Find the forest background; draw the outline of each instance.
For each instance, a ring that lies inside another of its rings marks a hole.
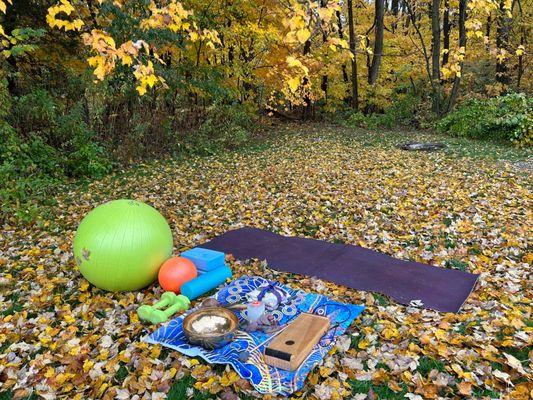
[[[388,129],[402,125],[418,128],[430,128],[454,135],[507,142],[515,146],[530,147],[533,140],[530,53],[532,0],[304,0],[189,0],[185,1],[113,0],[0,0],[0,197],[2,201],[2,219],[33,219],[32,206],[51,200],[58,184],[73,179],[98,178],[123,165],[147,159],[195,153],[211,154],[247,144],[271,121],[317,120],[370,129]]]

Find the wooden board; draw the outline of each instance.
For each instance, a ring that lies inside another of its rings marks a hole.
[[[264,356],[265,362],[269,365],[282,369],[291,371],[297,369],[310,353],[312,349],[319,341],[329,328],[330,324],[329,318],[306,313],[302,313],[281,333],[265,348]]]

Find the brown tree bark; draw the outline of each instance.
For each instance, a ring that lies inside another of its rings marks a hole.
[[[518,9],[521,22],[520,37],[520,45],[525,48],[527,43],[526,38],[528,35],[526,29],[526,24],[524,20],[523,21],[524,15],[521,2],[522,1],[518,0],[516,2],[517,6],[518,4]],[[518,58],[517,82],[517,90],[520,90],[521,82],[524,72],[525,68],[524,67],[524,57],[522,53]]]
[[[420,21],[418,17],[418,14],[413,7],[409,0],[404,0],[403,4],[404,4],[407,10],[407,14],[412,25],[419,39],[420,43],[420,50],[423,56],[426,73],[431,87],[432,99],[435,103],[435,99],[440,95],[440,81],[435,82],[433,79],[431,61],[431,55],[428,50],[425,42],[424,37],[420,29]]]
[[[505,8],[504,10],[505,0],[500,0],[500,7],[499,14],[497,22],[496,39],[496,44],[498,49],[508,50],[509,46],[509,39],[511,27],[511,18],[508,17]],[[496,81],[504,85],[508,85],[510,82],[510,78],[508,69],[507,60],[503,60],[497,59],[496,64]]]
[[[356,48],[355,31],[354,27],[353,6],[353,0],[347,0],[348,14],[349,38],[349,47],[351,52],[353,56],[351,64],[351,82],[352,84],[351,107],[356,110],[359,108],[358,89],[357,65]]]
[[[339,36],[340,39],[344,39],[344,34],[343,29],[341,12],[340,11],[336,11],[337,21]],[[343,82],[347,83],[348,81],[348,75],[347,71],[346,66],[345,64],[342,64],[341,68],[342,70]]]
[[[397,16],[399,12],[399,0],[392,0],[391,5],[391,11],[394,16]]]
[[[451,25],[450,21],[449,0],[445,0],[444,3],[443,26],[443,47],[444,51],[442,57],[442,66],[446,65],[449,59],[450,39],[450,35]]]
[[[375,0],[375,24],[373,54],[372,60],[370,66],[368,73],[368,82],[371,86],[375,84],[379,75],[379,70],[383,51],[384,31],[384,22],[385,0]]]
[[[460,48],[463,47],[466,49],[467,39],[465,25],[466,20],[467,0],[459,0],[459,19],[458,23],[459,35],[459,39],[458,44]],[[461,77],[456,75],[453,85],[448,104],[447,108],[447,112],[449,112],[453,109],[460,87]],[[462,73],[464,63],[461,60],[460,64],[461,70]]]
[[[304,96],[304,103],[302,119],[307,120],[311,118],[312,114],[312,102],[309,95]],[[307,55],[310,52],[311,48],[311,44],[312,44],[310,39],[309,39],[304,43],[303,55]],[[303,83],[304,85],[308,83],[308,78],[304,76]]]
[[[321,89],[324,93],[324,97],[327,104],[328,98],[328,76],[329,75],[325,74],[322,76],[321,85]],[[323,43],[327,42],[327,31],[322,20],[320,22],[321,26]],[[327,5],[327,0],[321,0],[320,5],[321,3],[321,7],[326,7]]]
[[[397,17],[399,13],[399,0],[392,0],[391,3],[391,12],[394,17]],[[398,20],[394,19],[391,25],[391,29],[393,33],[395,32],[397,25],[397,21]]]
[[[440,22],[440,0],[432,0],[431,13],[432,41],[431,51],[432,69],[432,74],[431,78],[434,84],[434,88],[437,89],[433,97],[433,110],[437,115],[441,113],[440,106],[440,39],[441,35]]]

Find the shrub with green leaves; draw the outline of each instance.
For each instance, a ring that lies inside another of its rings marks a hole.
[[[27,141],[23,140],[11,126],[5,122],[0,120],[0,136],[2,140],[0,144],[0,195],[0,223],[5,219],[14,217],[26,221],[33,220],[38,212],[39,206],[43,204],[50,205],[54,200],[54,189],[59,182],[62,172],[57,151],[41,141],[38,137],[34,137]]]
[[[101,177],[111,170],[111,164],[103,146],[98,143],[95,139],[95,133],[90,130],[83,118],[83,112],[82,108],[79,104],[68,113],[58,118],[54,135],[61,143],[60,147],[63,151],[64,157],[64,168],[67,175],[77,177]]]
[[[350,112],[347,116],[342,119],[342,124],[349,127],[356,127],[372,129],[381,128],[385,128],[390,129],[396,126],[408,126],[415,123],[417,106],[420,104],[420,98],[412,95],[405,95],[405,96],[395,98],[391,106],[383,113],[373,113],[366,115],[358,111],[356,112]]]
[[[246,143],[250,138],[255,117],[251,111],[246,106],[237,104],[231,105],[221,105],[213,106],[209,111],[206,118],[197,130],[189,135],[187,139],[186,145],[191,151],[202,154],[212,154],[221,149],[234,149],[239,147]]]
[[[521,146],[531,146],[533,142],[533,98],[520,93],[514,93],[503,96],[485,100],[472,100],[460,106],[453,112],[438,122],[436,126],[438,131],[448,133],[454,136],[509,141]]]
[[[54,204],[54,194],[61,183],[65,181],[65,177],[99,177],[110,171],[110,163],[105,151],[85,122],[83,116],[83,108],[79,105],[73,107],[66,112],[60,105],[46,90],[38,89],[18,97],[12,97],[9,102],[2,102],[0,109],[0,166],[0,221],[13,218],[27,222],[34,221],[42,210],[41,206],[50,206]],[[0,81],[0,101],[7,96],[7,83],[5,79]]]

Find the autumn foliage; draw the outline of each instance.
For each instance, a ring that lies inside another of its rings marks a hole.
[[[531,162],[513,162],[530,151],[509,146],[509,142],[525,147],[533,143],[530,52],[532,0],[0,0],[0,345],[0,398],[137,399],[250,399],[257,394],[235,372],[140,342],[149,329],[141,324],[135,311],[140,303],[151,304],[161,296],[155,285],[137,293],[103,293],[82,279],[71,256],[71,241],[80,219],[96,205],[115,198],[135,198],[159,209],[172,227],[177,252],[242,224],[256,226],[284,234],[357,244],[397,257],[480,274],[479,283],[459,314],[442,314],[415,306],[403,307],[378,294],[351,290],[306,277],[277,273],[273,279],[346,302],[365,304],[367,310],[311,374],[303,390],[293,397],[319,400],[342,399],[531,398],[531,246],[527,240],[531,227]],[[446,151],[421,155],[396,148],[400,141],[446,141]],[[236,277],[246,274],[273,275],[263,263],[228,260]],[[435,127],[449,136],[394,129],[399,124],[417,128]],[[319,129],[314,124],[282,125],[282,121],[321,120]],[[466,138],[504,140],[470,143]],[[497,163],[478,154],[490,153]]]
[[[331,111],[356,103],[362,110],[384,110],[401,94],[411,90],[418,95],[427,90],[431,95],[435,112],[442,114],[451,109],[460,93],[459,86],[466,86],[467,95],[495,95],[511,90],[530,90],[526,57],[530,0],[398,0],[369,2],[276,0],[228,1],[162,1],[154,2],[114,0],[78,1],[62,0],[43,9],[46,25],[40,24],[46,31],[46,42],[68,40],[74,47],[76,58],[91,67],[95,80],[102,81],[121,75],[123,80],[130,80],[141,97],[149,91],[168,90],[189,94],[197,102],[201,99],[213,101],[213,92],[204,88],[205,75],[217,74],[217,85],[230,92],[232,97],[275,112],[293,110],[299,107],[308,113],[317,106]],[[27,62],[43,62],[43,54],[27,52],[35,49],[34,35],[21,36],[19,26],[1,30],[4,57],[11,58],[21,53],[21,46],[26,46]],[[8,17],[13,7],[10,0],[2,0],[0,10]],[[43,51],[62,52],[57,48],[42,46]],[[173,75],[180,83],[168,81],[166,75]],[[357,99],[352,99],[355,85]],[[348,73],[355,66],[354,74]]]

